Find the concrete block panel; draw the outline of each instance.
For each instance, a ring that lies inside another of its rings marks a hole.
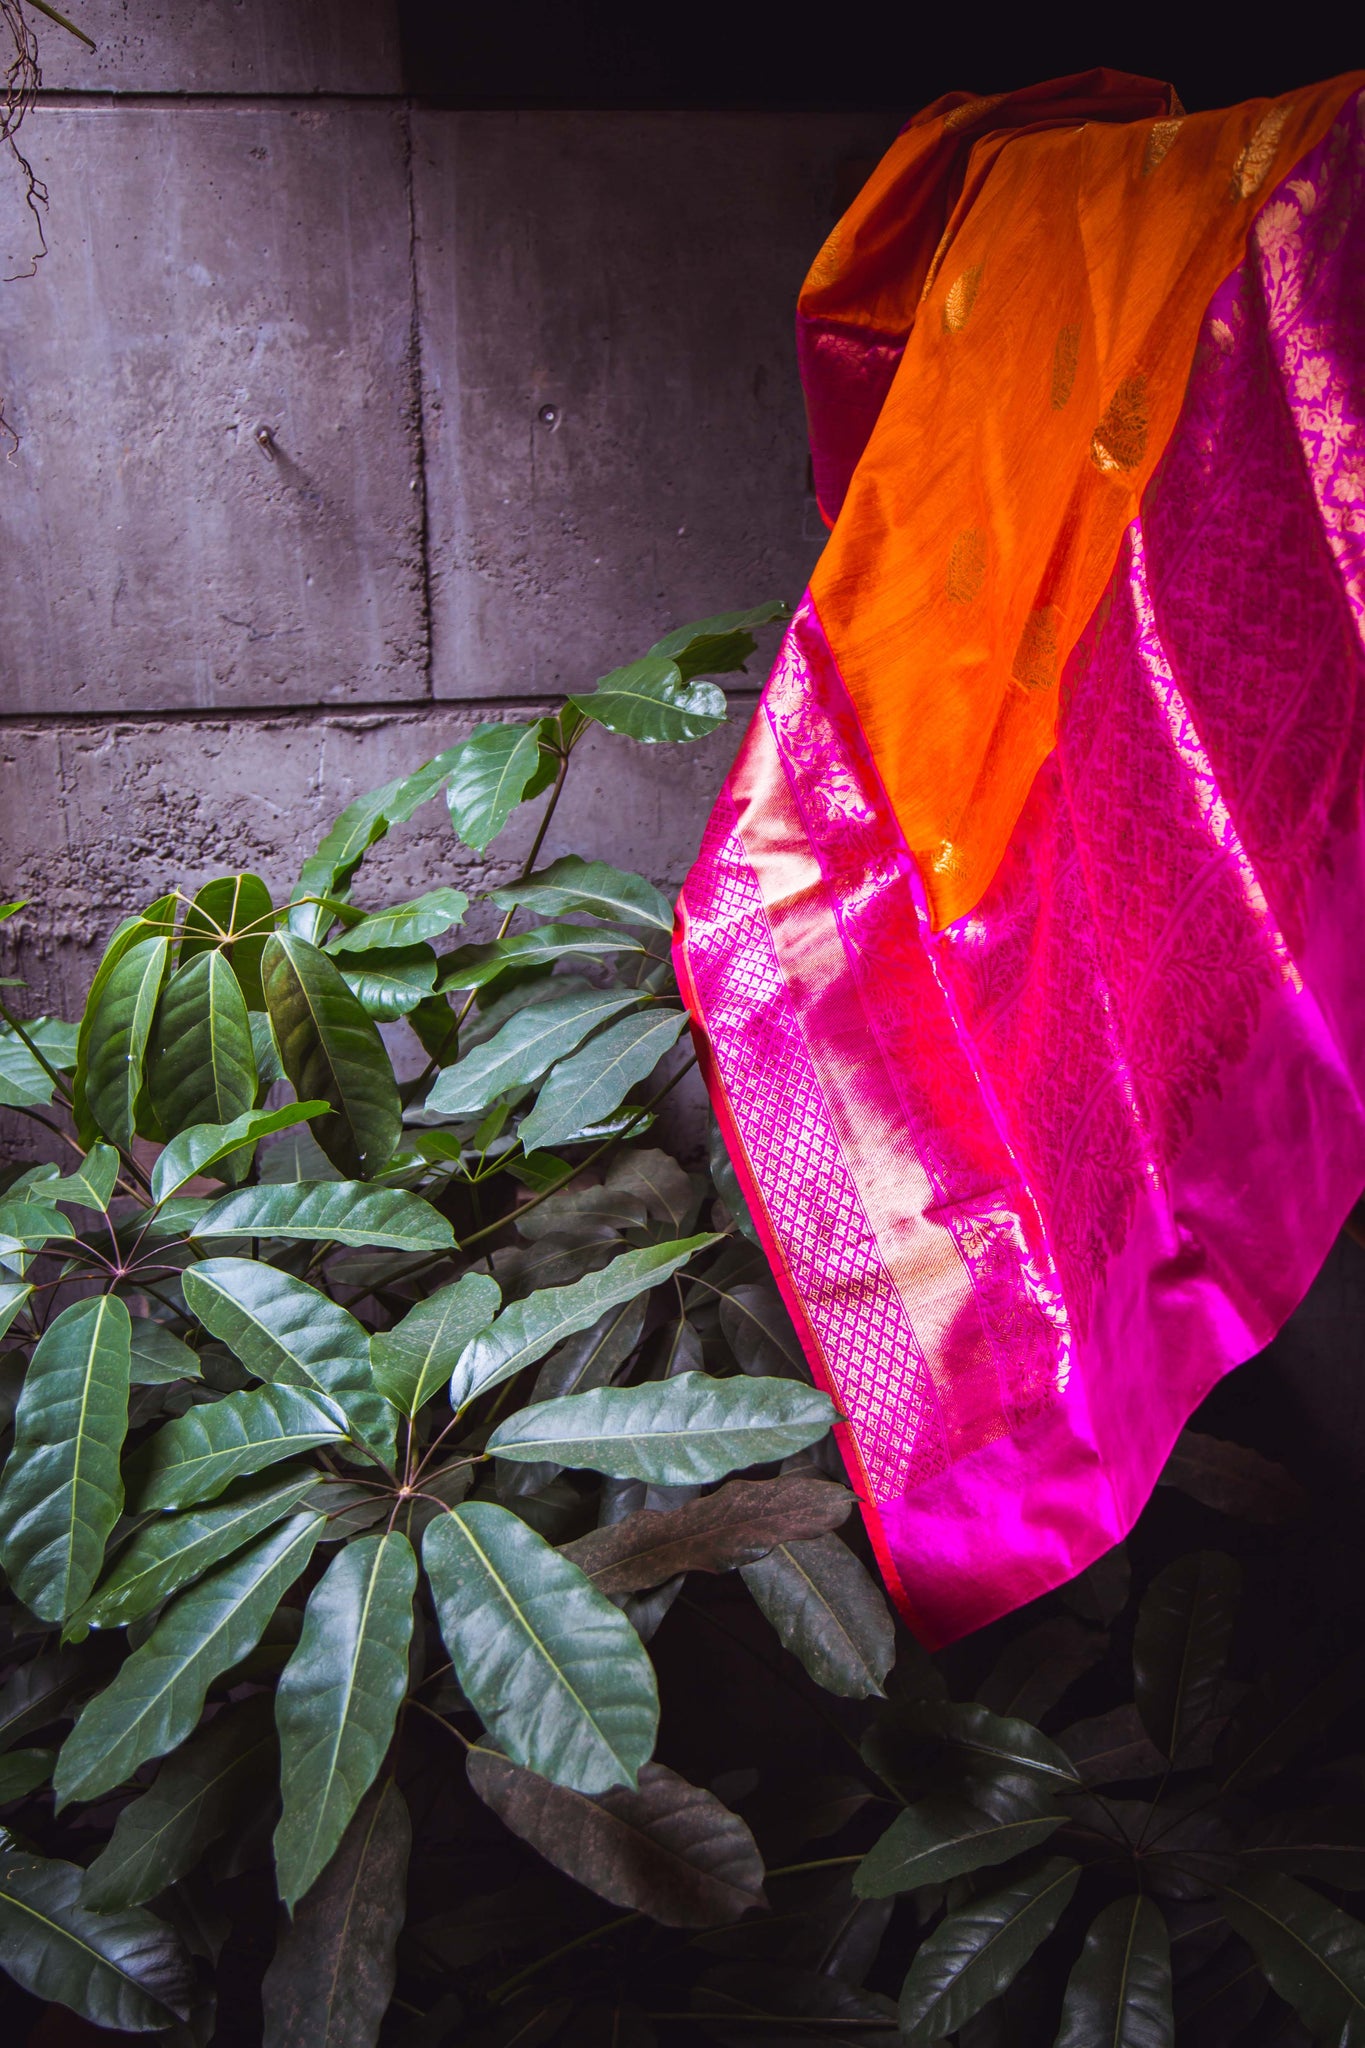
[[[0,726],[0,896],[30,899],[30,907],[0,928],[0,958],[31,983],[34,1005],[74,1015],[108,934],[119,919],[173,885],[195,888],[214,874],[246,867],[261,873],[279,900],[286,898],[303,858],[350,799],[407,771],[467,734],[486,712],[452,707],[378,714],[226,719],[64,721]],[[733,699],[731,723],[703,743],[667,750],[643,747],[597,730],[580,748],[541,857],[544,862],[575,851],[642,871],[662,887],[677,887],[693,858],[715,793],[729,766],[754,700]],[[374,849],[356,887],[356,901],[375,908],[448,881],[471,890],[494,886],[519,870],[543,805],[530,806],[482,858],[456,841],[442,804],[436,801]],[[499,715],[536,715],[543,705],[502,707]]]
[[[850,191],[849,165],[874,161],[890,137],[883,118],[852,115],[423,112],[414,119],[414,166],[431,555],[434,694],[452,699],[572,687],[641,652],[666,629],[688,618],[801,591],[825,535],[808,488],[804,414],[792,343],[795,299],[803,275]]]
[[[94,52],[34,13],[45,88],[128,92],[301,93],[398,93],[403,88],[396,7],[385,0],[206,0],[75,0],[62,10],[97,43]]]
[[[0,515],[8,594],[0,658],[0,708],[91,712],[408,699],[426,694],[420,467],[412,341],[405,118],[401,108],[353,105],[133,106],[116,104],[38,107],[24,128],[25,147],[51,191],[50,253],[30,278],[0,286],[0,389],[20,444],[5,466]],[[26,253],[10,207],[4,225]]]

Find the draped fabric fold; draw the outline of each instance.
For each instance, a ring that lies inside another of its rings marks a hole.
[[[812,1367],[844,1414],[843,1445],[888,1582],[921,1637],[940,1644],[1072,1577],[1131,1527],[1189,1413],[1222,1374],[1263,1346],[1303,1295],[1365,1180],[1365,835],[1365,98],[1360,77],[1215,115],[1182,116],[1165,87],[1103,73],[990,103],[953,97],[910,124],[818,260],[801,302],[803,364],[829,545],[791,627],[683,893],[676,955],[714,1105]]]

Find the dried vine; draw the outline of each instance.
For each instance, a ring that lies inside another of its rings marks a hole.
[[[48,188],[34,171],[16,138],[42,84],[37,37],[25,13],[24,0],[0,0],[1,51],[8,40],[9,53],[0,90],[0,144],[7,150],[19,172],[26,206],[35,224],[38,245],[33,252],[28,269],[6,276],[4,283],[35,275],[38,261],[48,253],[43,218],[49,202]],[[93,49],[91,39],[43,0],[29,0],[36,9]],[[8,436],[16,450],[20,442],[4,412],[4,397],[0,394],[0,432]]]

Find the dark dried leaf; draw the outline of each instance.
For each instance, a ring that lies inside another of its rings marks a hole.
[[[702,1927],[726,1924],[764,1902],[762,1861],[747,1826],[712,1794],[694,1786],[659,1764],[647,1764],[640,1770],[638,1791],[620,1787],[591,1798],[555,1785],[487,1749],[475,1748],[467,1758],[472,1788],[514,1831],[560,1869],[612,1903],[646,1913],[664,1925]]]
[[[848,1490],[826,1480],[793,1476],[764,1481],[732,1480],[709,1494],[665,1515],[643,1509],[608,1527],[595,1530],[567,1547],[565,1553],[611,1598],[660,1584],[677,1573],[692,1570],[720,1572],[755,1562],[781,1542],[820,1536],[843,1523],[854,1503]]]
[[[1252,1448],[1190,1430],[1182,1431],[1157,1483],[1174,1487],[1203,1504],[1228,1515],[1270,1526],[1282,1526],[1301,1518],[1308,1505],[1306,1492],[1284,1467],[1270,1460]]]
[[[1056,1616],[1025,1632],[1008,1643],[989,1676],[976,1692],[978,1700],[997,1714],[1037,1723],[1059,1702],[1071,1685],[1095,1665],[1108,1649],[1108,1637],[1086,1629],[1068,1616]]]

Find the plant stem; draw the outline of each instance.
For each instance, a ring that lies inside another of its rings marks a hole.
[[[767,1869],[764,1877],[768,1879],[786,1877],[832,1868],[860,1864],[864,1859],[863,1854],[847,1854],[812,1860]]]
[[[407,1707],[414,1708],[435,1722],[458,1740],[467,1752],[474,1750],[478,1745],[465,1736],[453,1723],[447,1721],[439,1714],[419,1700],[410,1695],[405,1703]]]
[[[500,2004],[530,1979],[562,1958],[644,1918],[643,1914],[636,1910],[622,1915],[600,1927],[588,1930],[541,1957],[492,1989],[487,1995],[490,2003]]]

